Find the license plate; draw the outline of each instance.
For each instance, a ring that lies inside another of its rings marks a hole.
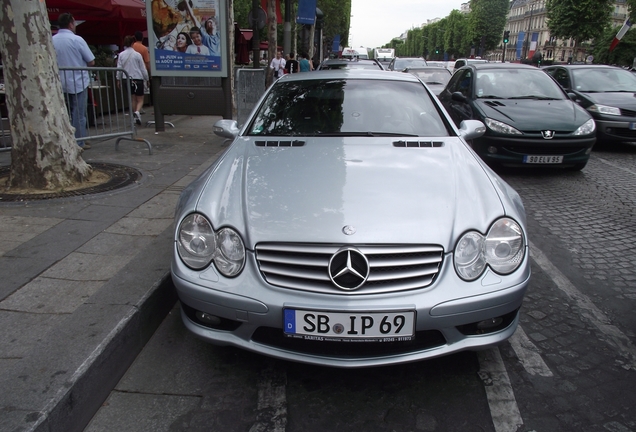
[[[629,129],[632,130],[636,130],[636,123],[632,122],[630,123],[629,124]]]
[[[381,342],[408,341],[414,339],[415,317],[415,311],[357,313],[350,313],[284,309],[284,332],[286,336],[321,341],[332,341]]]
[[[563,156],[559,156],[537,155],[525,155],[523,158],[523,163],[534,164],[559,164],[563,162]]]

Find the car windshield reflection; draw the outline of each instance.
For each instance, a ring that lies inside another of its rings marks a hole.
[[[495,98],[506,99],[526,99],[549,100],[559,100],[566,99],[566,97],[555,82],[546,74],[540,70],[526,69],[502,69],[492,69],[478,70],[476,76],[476,94],[478,98],[491,99]]]
[[[636,92],[636,76],[631,72],[615,68],[607,69],[582,68],[572,71],[574,88],[578,91],[585,92]]]
[[[278,82],[266,98],[248,129],[248,135],[257,136],[426,136],[436,137],[449,136],[449,131],[435,104],[421,83],[384,80],[381,86],[372,80],[355,80],[333,79]]]

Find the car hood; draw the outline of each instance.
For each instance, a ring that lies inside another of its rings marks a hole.
[[[604,105],[621,108],[629,110],[636,111],[636,93],[620,92],[605,92],[601,93],[591,92],[576,92],[580,95],[588,99],[591,103]]]
[[[492,222],[508,210],[515,214],[515,208],[502,190],[506,185],[480,162],[475,154],[457,137],[445,138],[442,147],[396,147],[392,144],[397,138],[306,138],[302,146],[272,147],[277,141],[268,141],[268,147],[256,146],[253,137],[239,137],[213,168],[192,184],[195,189],[186,191],[190,204],[177,209],[182,215],[193,209],[209,216],[215,229],[228,225],[240,231],[248,249],[260,242],[362,243],[387,244],[417,243],[438,244],[451,251],[458,236],[470,228],[485,232]],[[355,233],[347,236],[343,231],[344,226],[354,227]]]
[[[592,117],[587,112],[571,100],[545,100],[519,99],[514,100],[506,99],[479,99],[475,101],[475,105],[483,116],[509,124],[519,130],[526,131],[547,129],[565,131],[573,131]]]

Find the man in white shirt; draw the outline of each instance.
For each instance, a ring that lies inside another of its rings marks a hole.
[[[128,75],[127,78],[121,71],[117,71],[118,89],[120,85],[120,82],[124,77],[130,80],[129,84],[131,91],[131,100],[134,111],[134,119],[137,125],[141,125],[141,117],[140,112],[143,106],[144,98],[144,83],[149,80],[149,76],[143,58],[133,47],[135,40],[134,36],[129,35],[124,38],[124,42],[125,50],[119,54],[117,64],[118,68],[125,70]]]
[[[274,79],[277,79],[283,76],[286,63],[285,59],[282,56],[282,52],[277,50],[276,58],[272,59],[270,65],[270,69],[272,69],[274,74]]]
[[[58,67],[81,67],[94,66],[95,57],[83,38],[75,34],[76,28],[76,23],[71,13],[61,13],[58,18],[59,32],[52,38],[57,58]],[[75,129],[75,138],[87,138],[86,119],[88,93],[87,87],[90,83],[90,76],[88,71],[73,70],[75,71],[60,71],[60,78],[72,125]],[[87,149],[91,146],[83,140],[77,142],[82,149]]]

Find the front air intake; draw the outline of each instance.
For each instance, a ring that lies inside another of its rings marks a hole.
[[[401,140],[392,143],[394,147],[415,147],[424,148],[443,147],[445,142],[427,141],[408,141]]]
[[[273,141],[275,140],[267,141],[262,141],[258,140],[260,141],[255,141],[255,145],[259,147],[301,147],[305,145],[305,141],[295,140],[289,140]]]

